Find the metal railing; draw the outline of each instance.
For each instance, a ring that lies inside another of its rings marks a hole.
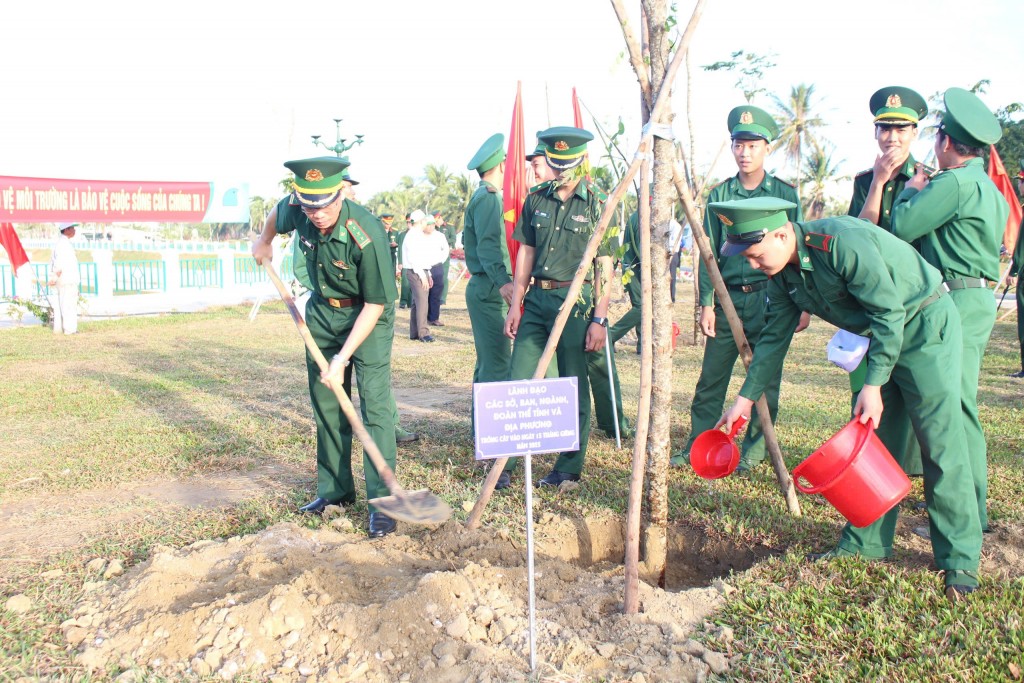
[[[132,293],[152,291],[166,291],[166,268],[164,260],[142,260],[138,261],[113,261],[114,277],[114,293]]]
[[[216,287],[222,288],[224,283],[222,263],[219,257],[181,259],[179,263],[180,282],[182,288]]]

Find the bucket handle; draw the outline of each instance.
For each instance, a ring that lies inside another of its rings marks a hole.
[[[869,420],[865,432],[853,454],[832,478],[822,485],[806,487],[801,484],[800,479],[802,475],[802,469],[807,462],[807,460],[801,463],[793,470],[792,475],[795,486],[802,492],[806,494],[817,494],[831,487],[838,479],[844,475],[849,468],[859,456],[874,431],[874,426],[873,422]]]
[[[734,422],[726,437],[732,442],[737,434],[748,421],[749,417],[741,414]]]

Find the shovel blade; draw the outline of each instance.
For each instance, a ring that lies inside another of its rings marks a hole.
[[[414,491],[405,491],[400,495],[394,495],[372,499],[368,502],[381,512],[396,520],[412,524],[425,525],[440,524],[448,520],[452,512],[451,508],[443,501],[426,489]]]

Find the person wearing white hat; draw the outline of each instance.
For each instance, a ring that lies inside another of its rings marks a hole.
[[[53,330],[55,334],[71,335],[77,333],[78,315],[77,310],[80,278],[77,257],[71,241],[75,234],[77,223],[60,223],[58,227],[59,235],[52,251],[48,284],[51,289]]]

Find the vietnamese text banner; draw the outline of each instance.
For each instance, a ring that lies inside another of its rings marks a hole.
[[[479,460],[542,453],[573,451],[579,448],[578,382],[576,377],[480,383],[473,384],[475,438],[475,458]]]
[[[214,222],[249,222],[247,184],[225,185],[207,182],[104,181],[0,176],[0,219],[12,222],[169,222],[203,223]]]

